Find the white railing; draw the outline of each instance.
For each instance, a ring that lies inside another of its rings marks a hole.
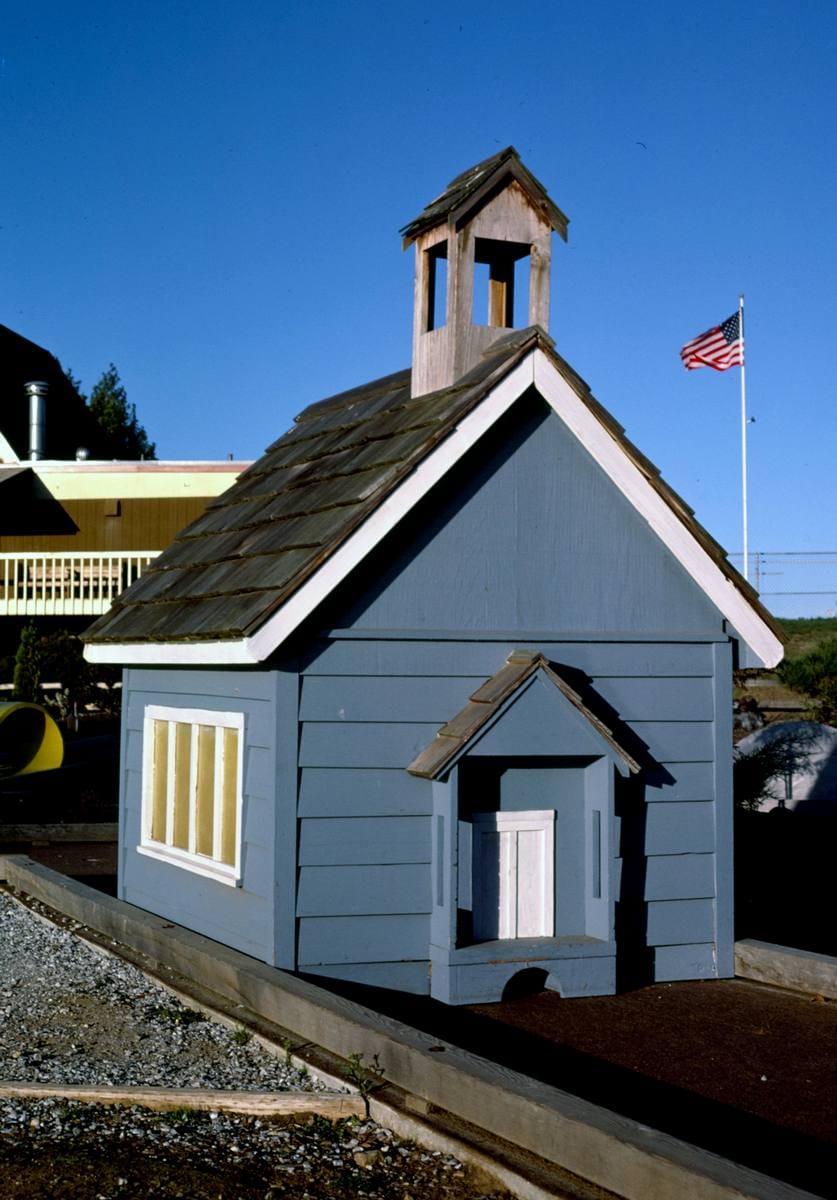
[[[37,615],[80,616],[101,614],[107,611],[115,598],[140,576],[147,565],[161,552],[156,551],[51,553],[29,552],[0,554],[0,616]]]

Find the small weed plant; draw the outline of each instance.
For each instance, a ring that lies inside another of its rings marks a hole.
[[[362,1054],[357,1052],[349,1055],[347,1061],[348,1065],[345,1071],[348,1082],[354,1086],[364,1103],[367,1119],[370,1114],[369,1096],[374,1089],[381,1085],[384,1079],[384,1072],[379,1061],[379,1056],[375,1054],[370,1063],[366,1063]]]
[[[151,1011],[151,1015],[156,1018],[183,1027],[206,1021],[205,1016],[198,1011],[186,1008],[175,1008],[164,1006],[155,1006]]]

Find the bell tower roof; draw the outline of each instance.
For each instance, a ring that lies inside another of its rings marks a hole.
[[[527,170],[515,148],[510,146],[459,174],[437,198],[430,202],[419,215],[400,230],[405,250],[420,236],[442,223],[458,224],[467,219],[513,179],[518,183],[534,208],[539,211],[546,223],[566,241],[568,232],[569,219],[550,198],[542,184]]]

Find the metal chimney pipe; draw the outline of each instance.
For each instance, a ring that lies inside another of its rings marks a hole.
[[[45,399],[48,393],[48,384],[43,381],[31,381],[24,384],[24,389],[30,398],[29,437],[29,460],[34,460],[44,459],[45,417]]]

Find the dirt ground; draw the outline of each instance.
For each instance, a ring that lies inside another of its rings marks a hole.
[[[74,843],[56,842],[37,844],[4,843],[0,842],[0,854],[23,854],[44,865],[112,895],[116,894],[117,848],[116,843],[106,842]]]

